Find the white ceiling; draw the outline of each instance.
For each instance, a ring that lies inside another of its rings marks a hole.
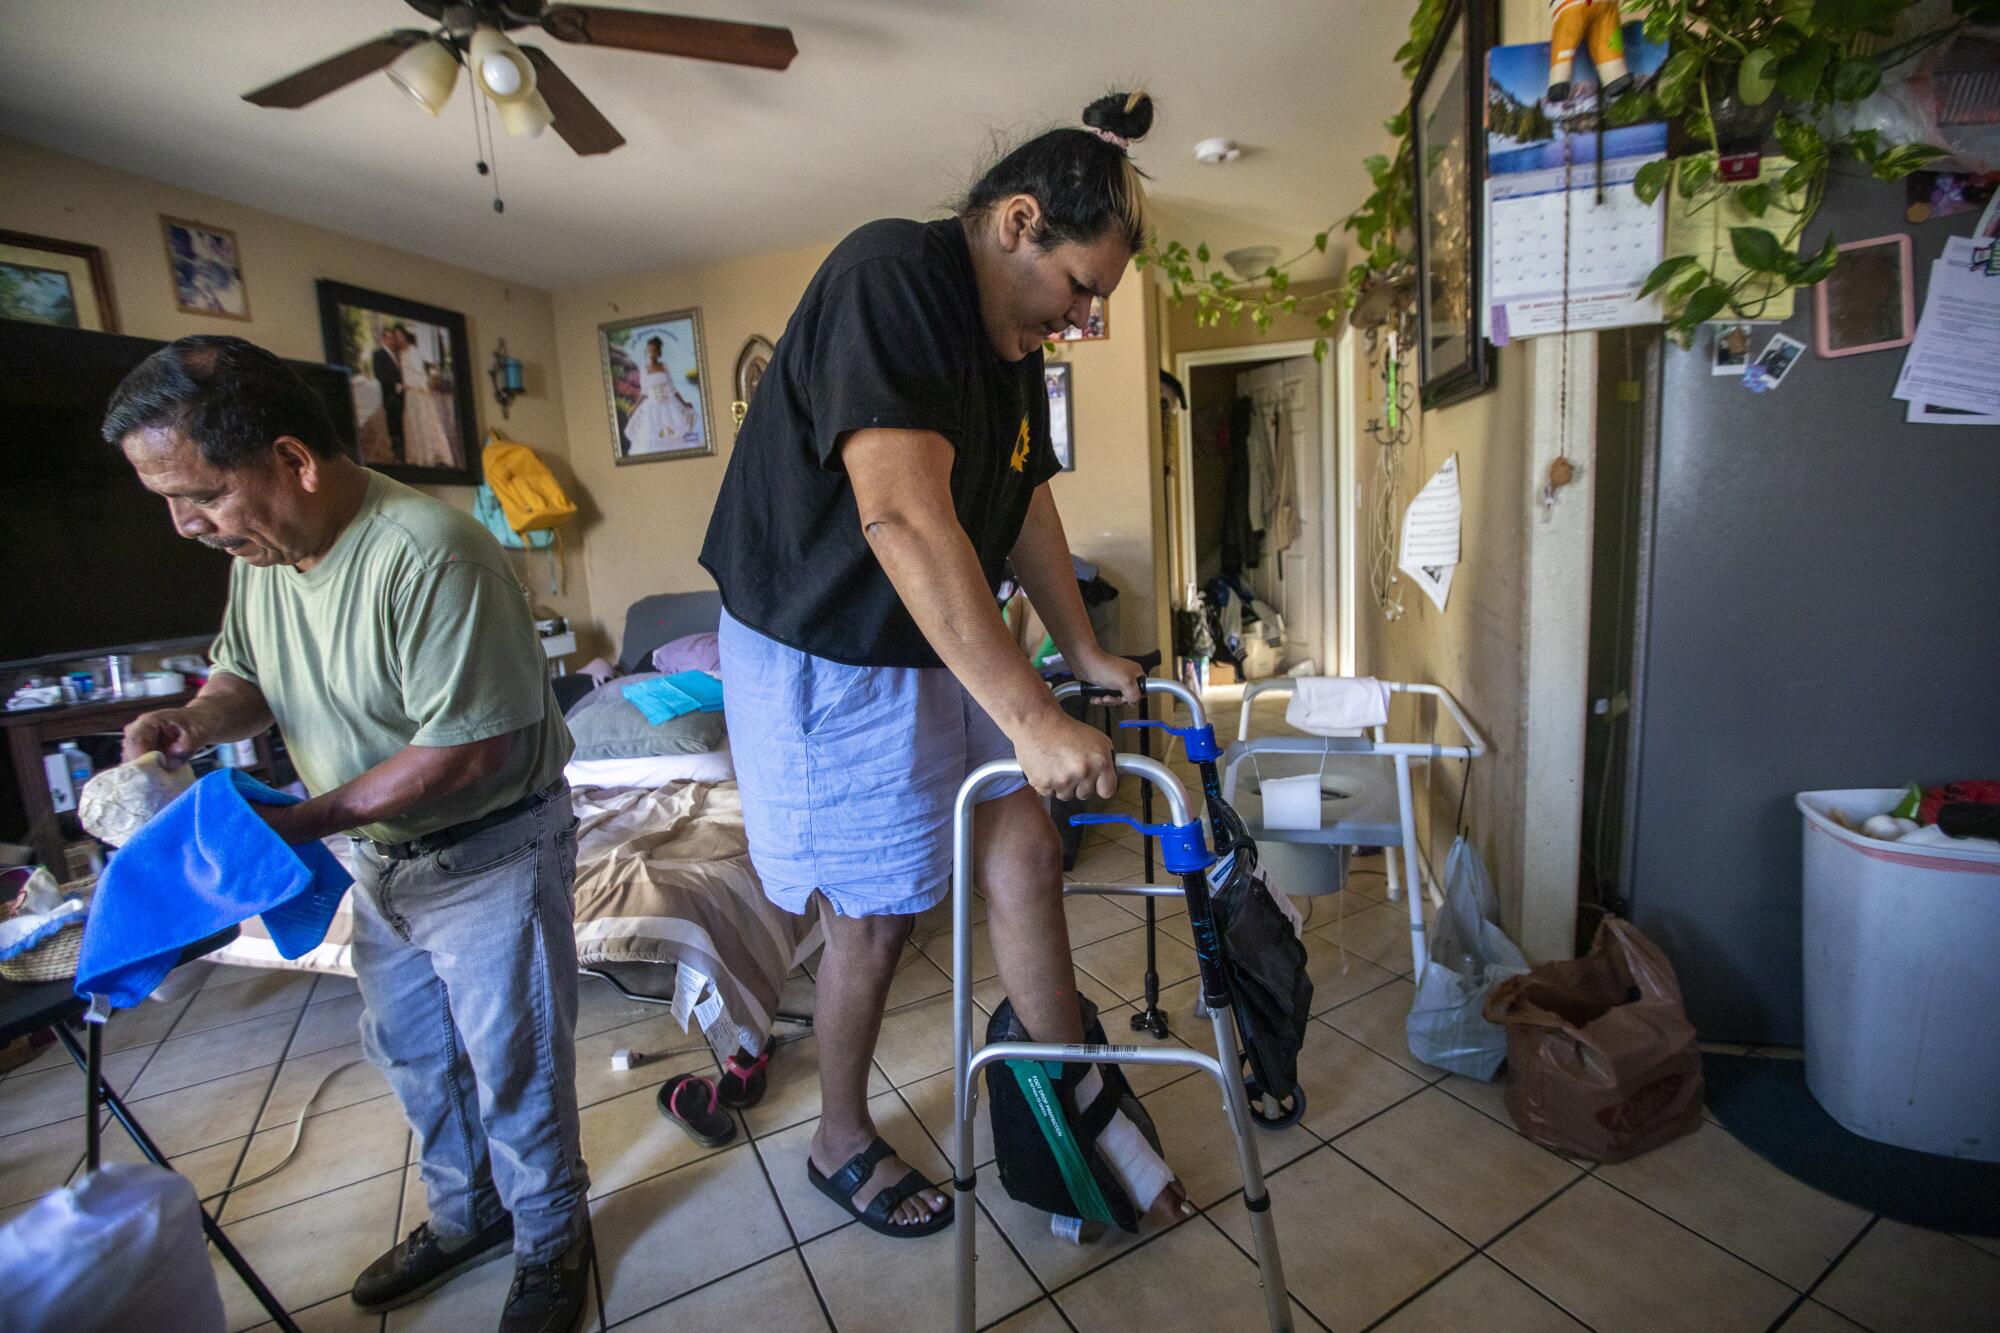
[[[141,174],[547,289],[828,241],[879,215],[933,215],[964,187],[991,142],[1068,121],[1099,91],[1143,80],[1161,108],[1153,133],[1136,151],[1166,217],[1229,245],[1264,239],[1290,246],[1358,203],[1368,188],[1358,160],[1382,145],[1381,123],[1403,93],[1391,58],[1407,22],[1407,6],[1361,0],[694,0],[626,0],[626,6],[789,26],[801,52],[788,72],[775,73],[535,39],[629,139],[611,155],[577,159],[553,132],[533,141],[501,139],[496,160],[507,212],[493,214],[490,185],[476,175],[470,93],[463,79],[444,115],[433,121],[378,74],[297,112],[253,108],[239,94],[391,28],[425,23],[399,0],[6,0],[0,24],[0,123],[6,133]],[[1233,135],[1251,151],[1228,168],[1197,165],[1191,145],[1210,135]]]

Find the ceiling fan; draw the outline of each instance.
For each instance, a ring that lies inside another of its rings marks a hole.
[[[438,25],[435,29],[398,28],[243,95],[245,100],[260,107],[298,109],[380,70],[435,116],[450,98],[461,64],[469,70],[476,89],[492,100],[509,135],[532,138],[551,126],[579,156],[606,153],[625,143],[623,137],[541,49],[516,45],[505,33],[533,25],[559,41],[779,70],[786,69],[798,52],[787,28],[537,0],[407,0],[410,6]]]

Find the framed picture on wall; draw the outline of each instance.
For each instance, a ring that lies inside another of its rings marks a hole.
[[[0,229],[0,318],[112,333],[118,330],[101,250],[97,247]]]
[[[476,485],[481,481],[477,458],[473,386],[466,321],[463,314],[323,279],[316,283],[327,360],[347,370],[354,405],[361,462],[396,479],[413,482]]]
[[[1044,367],[1044,377],[1049,406],[1050,442],[1064,472],[1073,471],[1075,467],[1074,442],[1074,405],[1072,389],[1072,366],[1065,362],[1047,362]]]
[[[249,321],[251,314],[239,245],[233,231],[193,221],[161,215],[161,222],[176,305],[180,312]]]
[[[1055,336],[1057,341],[1072,341],[1099,340],[1108,338],[1108,317],[1106,300],[1100,296],[1094,296],[1091,301],[1089,314],[1083,326],[1065,329]]]
[[[1481,207],[1483,184],[1485,54],[1494,35],[1493,0],[1448,0],[1430,49],[1415,80],[1409,112],[1413,155],[1419,345],[1419,390],[1423,408],[1431,409],[1477,394],[1491,385],[1491,355],[1481,331]]]
[[[599,327],[600,363],[606,392],[615,463],[622,465],[713,455],[716,451],[710,419],[699,309],[688,309],[604,324]]]

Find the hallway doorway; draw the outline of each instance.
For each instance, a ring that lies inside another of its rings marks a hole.
[[[1352,597],[1352,578],[1340,556],[1343,519],[1336,501],[1352,463],[1341,459],[1335,432],[1334,359],[1316,360],[1308,341],[1204,350],[1176,356],[1176,373],[1190,396],[1187,410],[1179,413],[1168,517],[1176,609],[1185,610],[1219,579],[1276,611],[1284,623],[1282,642],[1251,655],[1256,674],[1270,676],[1310,662],[1314,674],[1334,674],[1353,651],[1346,638],[1345,602]]]

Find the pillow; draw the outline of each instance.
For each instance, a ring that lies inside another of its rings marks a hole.
[[[709,753],[620,759],[572,759],[563,773],[573,788],[656,788],[677,782],[723,783],[736,780],[731,755],[727,747]]]
[[[719,673],[721,669],[717,633],[712,631],[683,636],[657,648],[652,655],[652,665],[655,671],[662,674],[670,674],[687,670],[696,670]]]
[[[656,726],[649,723],[638,707],[623,696],[624,686],[656,678],[659,673],[641,673],[613,680],[578,700],[566,717],[574,742],[574,758],[583,760],[628,758],[712,752],[722,747],[726,734],[723,713],[686,713]]]

